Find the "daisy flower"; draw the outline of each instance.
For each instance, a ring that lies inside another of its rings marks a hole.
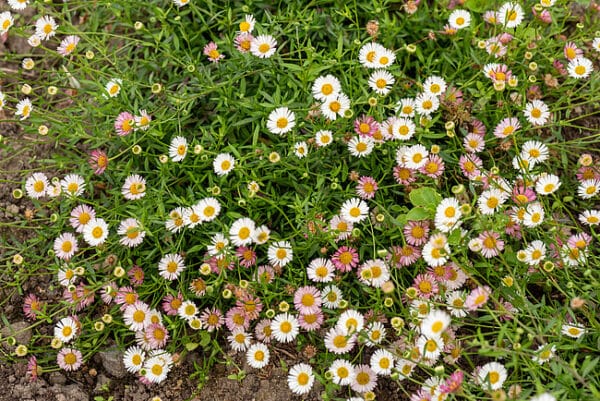
[[[504,204],[508,197],[508,194],[501,190],[496,188],[492,188],[482,192],[477,201],[480,212],[485,215],[491,215],[498,211],[500,207]]]
[[[423,92],[428,95],[439,96],[447,90],[447,84],[444,79],[438,76],[433,75],[427,78],[423,84]],[[461,10],[456,10],[459,11]]]
[[[108,166],[109,160],[107,155],[104,151],[100,150],[94,150],[90,152],[90,157],[88,161],[89,165],[93,169],[95,174],[98,175],[102,175]]]
[[[379,259],[369,260],[363,263],[358,270],[357,273],[361,282],[368,285],[372,286],[376,288],[381,288],[390,278],[389,269],[383,260]]]
[[[553,193],[560,187],[561,183],[559,177],[553,174],[544,174],[539,176],[536,182],[536,192],[541,195],[548,195]]]
[[[427,158],[429,154],[428,150],[421,144],[417,144],[408,148],[404,154],[403,153],[402,159],[404,166],[410,169],[418,169],[425,165]]]
[[[543,345],[543,344],[538,346],[536,353],[532,358],[533,361],[541,365],[553,358],[555,354],[556,349],[556,345]]]
[[[252,39],[250,46],[250,52],[255,56],[262,58],[270,58],[276,51],[277,47],[277,43],[274,37],[270,35],[260,35]]]
[[[524,115],[531,124],[535,126],[540,126],[546,124],[550,117],[549,107],[542,101],[537,99],[527,103],[524,111]]]
[[[337,286],[333,285],[329,285],[321,290],[323,305],[324,307],[330,309],[336,309],[339,307],[340,303],[343,299],[343,295],[341,291]]]
[[[460,210],[460,204],[456,198],[444,198],[436,208],[435,221],[435,227],[439,230],[443,232],[448,232],[452,230],[457,224],[462,216],[462,212]]]
[[[24,299],[22,308],[25,315],[28,319],[35,320],[37,319],[37,314],[41,312],[47,303],[41,301],[35,294],[28,294]]]
[[[77,322],[71,317],[65,317],[58,322],[54,328],[54,337],[58,339],[63,343],[67,343],[74,339],[79,332],[79,328]]]
[[[564,323],[566,324],[563,324],[561,329],[561,333],[569,337],[573,338],[577,338],[581,337],[585,333],[585,329],[584,327],[580,325],[568,324]]]
[[[120,224],[117,230],[117,234],[122,236],[119,241],[122,245],[133,248],[137,246],[142,243],[146,233],[142,230],[141,223],[137,220],[133,218],[129,218],[120,222]]]
[[[591,61],[587,58],[582,56],[580,56],[569,61],[567,68],[568,74],[573,78],[579,79],[586,78],[592,73],[593,69],[593,65]]]
[[[116,132],[118,136],[127,136],[135,130],[135,119],[134,115],[129,112],[121,112],[117,117],[115,121],[114,126]]]
[[[301,363],[297,364],[290,368],[287,379],[288,385],[291,391],[295,394],[303,395],[309,393],[313,385],[315,378],[312,372],[312,368],[309,364]]]
[[[353,228],[353,223],[346,220],[339,215],[336,215],[330,220],[329,225],[330,229],[332,230],[334,234],[337,234],[336,241],[344,240],[348,239],[351,235]]]
[[[398,139],[404,141],[412,138],[416,131],[416,125],[408,118],[401,117],[396,119],[393,124],[391,130],[393,139]]]
[[[446,329],[451,323],[451,317],[446,312],[436,309],[432,309],[425,317],[421,322],[420,325],[421,334],[428,338],[440,337]]]
[[[255,225],[254,221],[248,218],[242,218],[235,220],[229,231],[229,236],[231,241],[233,245],[238,246],[242,246],[247,245],[252,243],[252,239],[255,229]]]
[[[487,286],[480,286],[471,291],[471,293],[466,297],[464,306],[466,310],[472,311],[476,310],[483,306],[487,301],[491,293],[491,289]]]
[[[3,35],[8,32],[8,31],[14,24],[14,19],[10,11],[6,11],[1,13],[0,14],[0,35]]]
[[[544,222],[545,213],[543,207],[540,202],[535,202],[527,205],[523,219],[523,224],[527,227],[532,228],[538,226]]]
[[[595,37],[592,43],[592,48],[599,52],[600,52],[600,37]]]
[[[121,192],[125,199],[130,200],[136,200],[141,198],[145,196],[146,192],[146,180],[138,174],[128,175],[122,187]]]
[[[535,240],[528,245],[524,251],[525,253],[525,257],[524,261],[531,266],[537,265],[545,259],[546,253],[546,244],[539,240]]]
[[[388,49],[384,48],[381,49],[381,50],[376,56],[374,68],[378,68],[383,69],[387,68],[393,64],[395,60],[395,56],[394,52]]]
[[[347,145],[349,151],[353,156],[358,157],[363,157],[369,155],[373,151],[374,147],[374,141],[371,137],[367,136],[356,136],[349,141]]]
[[[298,319],[294,316],[288,313],[283,313],[274,317],[270,325],[272,336],[279,342],[284,343],[288,343],[294,341],[297,336],[299,332],[299,324]]]
[[[339,81],[335,76],[330,74],[318,77],[314,82],[312,86],[312,94],[314,98],[320,101],[325,101],[332,97],[336,97],[341,90],[341,85]]]
[[[246,353],[246,360],[248,364],[252,367],[256,369],[261,369],[267,365],[268,365],[270,358],[270,353],[268,348],[265,344],[261,343],[255,343],[249,347]]]
[[[121,89],[122,81],[121,79],[112,79],[106,84],[105,89],[109,96],[110,97],[115,97],[119,94]]]
[[[225,322],[222,312],[218,309],[213,307],[214,308],[205,308],[200,317],[201,322],[202,320],[202,325],[209,333],[214,331],[220,329]]]
[[[549,393],[544,393],[537,396],[531,398],[529,401],[556,401],[556,398],[552,395]],[[544,4],[542,3],[549,0],[541,0],[540,4],[541,3]]]
[[[440,337],[427,337],[422,335],[417,339],[416,346],[417,348],[424,357],[430,360],[435,361],[439,358],[444,347],[444,340]]]
[[[194,302],[187,300],[189,301],[185,301],[181,302],[181,303],[177,309],[177,315],[186,320],[187,321],[189,321],[196,317],[198,312],[198,309]]]
[[[429,227],[429,222],[425,220],[421,221],[408,221],[403,230],[404,235],[408,244],[416,246],[422,246],[427,242],[429,235],[430,228]]]
[[[369,209],[368,205],[362,200],[358,198],[353,198],[345,201],[342,205],[340,212],[341,217],[345,220],[352,223],[358,223],[367,218],[368,217]]]
[[[497,256],[504,248],[504,241],[500,239],[500,234],[492,231],[484,231],[479,235],[478,240],[480,241],[481,247],[480,253],[486,258],[491,258]]]
[[[397,102],[395,110],[399,117],[414,117],[416,105],[415,100],[411,98],[403,98]]]
[[[370,361],[370,366],[373,371],[378,375],[383,376],[390,376],[393,368],[394,368],[395,359],[392,353],[384,349],[379,349],[372,354]]]
[[[188,143],[186,138],[181,136],[175,136],[171,141],[169,148],[169,156],[173,162],[180,162],[186,157],[188,149]]]
[[[209,222],[215,219],[219,215],[221,210],[221,206],[217,199],[212,197],[208,197],[203,199],[197,203],[197,208],[203,222]]]
[[[384,340],[386,335],[386,331],[383,323],[375,321],[369,324],[366,329],[366,334],[367,336],[365,340],[368,346],[375,346],[380,343]]]
[[[600,179],[587,179],[580,182],[577,192],[579,197],[583,199],[590,199],[596,195],[600,190]]]
[[[354,366],[348,361],[343,359],[335,359],[329,368],[328,371],[331,375],[332,382],[338,385],[343,386],[349,385],[354,379],[355,374],[354,370]]]
[[[379,123],[371,116],[363,115],[354,121],[354,130],[358,135],[362,136],[366,136],[373,137],[380,128]]]
[[[80,195],[84,193],[85,189],[85,180],[80,175],[74,174],[69,174],[60,181],[61,189],[70,196],[75,197]]]
[[[247,33],[251,33],[254,29],[256,22],[256,20],[254,16],[250,14],[246,14],[243,21],[239,23],[239,32]]]
[[[144,330],[147,326],[151,324],[150,319],[150,309],[146,303],[140,301],[136,301],[133,305],[128,305],[123,313],[123,320],[126,326],[128,326],[130,330],[135,331],[140,331]]]
[[[49,16],[44,16],[40,18],[35,22],[35,34],[42,40],[47,40],[54,36],[58,27],[53,17]]]
[[[215,172],[218,176],[224,176],[231,172],[234,168],[235,164],[235,158],[228,153],[221,153],[216,156],[213,162],[213,168]]]
[[[356,192],[359,197],[363,199],[372,199],[375,195],[378,188],[378,183],[371,177],[367,176],[363,176],[359,178],[358,183],[356,188]]]
[[[325,336],[324,344],[328,351],[338,355],[347,353],[353,349],[356,343],[357,338],[356,334],[348,335],[346,331],[341,328],[336,327],[330,329]]]
[[[333,280],[335,267],[332,262],[328,259],[322,258],[316,258],[311,261],[307,267],[307,275],[309,279],[315,282],[330,282]]]
[[[379,69],[373,72],[370,76],[368,82],[369,87],[378,94],[384,96],[388,94],[391,90],[392,85],[395,83],[395,79],[392,74],[385,70]]]
[[[336,324],[336,328],[346,335],[349,335],[360,332],[364,327],[364,316],[357,311],[352,309],[348,309],[340,315]]]
[[[294,148],[294,154],[299,158],[303,158],[307,155],[308,151],[308,145],[306,142],[303,141],[295,143]]]
[[[497,390],[501,389],[507,377],[507,372],[505,368],[502,364],[495,362],[491,362],[482,366],[477,373],[477,378],[479,382],[484,389],[493,390]]]
[[[160,383],[165,380],[173,364],[173,360],[171,355],[165,351],[157,350],[150,353],[150,355],[144,362],[142,370],[144,373],[143,377],[151,383]]]
[[[15,116],[21,116],[20,119],[21,121],[27,119],[30,115],[33,109],[33,107],[31,102],[29,98],[26,98],[19,101],[16,106]]]
[[[600,224],[600,210],[586,210],[580,214],[578,218],[581,223],[590,226],[594,226]]]
[[[350,100],[346,94],[340,92],[336,96],[332,96],[322,103],[320,107],[321,112],[327,119],[332,120],[336,120],[338,116],[343,117],[346,112],[350,109]]]
[[[463,292],[459,291],[450,291],[446,293],[446,304],[449,310],[451,315],[460,318],[467,316],[467,312],[465,311],[464,306],[466,296]]]
[[[359,51],[359,60],[362,65],[367,68],[377,68],[378,55],[382,55],[385,49],[382,45],[374,42],[370,42],[361,47]]]
[[[316,288],[312,286],[305,286],[297,289],[294,295],[294,305],[296,309],[299,313],[304,314],[313,314],[317,313],[321,310],[321,306],[322,302],[320,291]]]
[[[70,260],[73,255],[79,250],[77,240],[73,234],[69,233],[64,233],[55,239],[53,248],[55,252],[57,257],[64,260]]]
[[[80,351],[76,349],[70,348],[62,348],[57,355],[57,363],[62,370],[69,371],[74,371],[78,369],[81,365],[83,361],[83,357]]]
[[[69,35],[62,40],[60,44],[57,48],[57,52],[64,57],[65,57],[71,54],[75,51],[76,47],[80,40],[79,36],[73,35]]]
[[[262,226],[257,227],[254,233],[253,240],[256,244],[260,245],[264,244],[268,242],[270,238],[270,230],[266,225],[262,225]]]
[[[28,6],[29,0],[8,0],[8,3],[10,7],[14,10],[23,10]]]
[[[286,107],[279,107],[271,112],[268,117],[267,127],[270,132],[274,134],[282,135],[292,130],[295,125],[295,114]]]
[[[583,50],[579,48],[578,48],[576,44],[572,42],[567,42],[569,43],[566,43],[563,49],[563,53],[566,59],[570,61],[578,57],[583,56]]]
[[[513,117],[504,118],[494,129],[494,135],[497,137],[502,139],[512,135],[521,128],[521,126],[517,118]]]
[[[183,217],[184,225],[190,228],[193,228],[202,223],[202,214],[201,210],[197,204],[190,206],[184,209]]]
[[[225,55],[224,55],[218,51],[218,46],[215,42],[211,42],[204,46],[203,50],[203,54],[207,56],[209,61],[214,62],[212,63],[217,63],[224,58],[225,58]]]
[[[434,95],[427,93],[422,93],[416,96],[415,102],[416,104],[415,109],[418,114],[426,116],[430,115],[438,109],[440,104],[438,97]]]
[[[234,39],[234,44],[236,45],[236,49],[242,53],[246,53],[250,51],[251,47],[251,44],[254,39],[254,36],[249,33],[245,32],[240,32]]]
[[[320,130],[315,133],[315,142],[318,147],[323,147],[327,146],[333,142],[333,135],[332,131],[328,130]]]
[[[146,354],[141,347],[137,346],[130,346],[125,352],[123,356],[123,362],[127,370],[131,373],[136,373],[140,371],[146,358]]]
[[[85,241],[91,246],[97,246],[103,244],[106,239],[108,235],[108,226],[106,222],[101,218],[92,218],[85,226],[83,232],[83,236]]]
[[[186,5],[191,1],[189,0],[173,0],[173,2],[177,7],[181,7]]]
[[[252,340],[252,335],[246,332],[244,328],[235,328],[228,337],[229,342],[232,349],[238,352],[245,351],[249,348]]]
[[[167,280],[172,281],[178,278],[182,271],[186,268],[183,257],[178,254],[166,254],[160,259],[158,266],[159,274]]]
[[[178,207],[173,210],[169,212],[168,218],[165,223],[165,227],[168,231],[176,233],[182,230],[185,226],[185,222],[183,217],[185,210],[183,207]]]
[[[456,9],[449,15],[448,22],[451,27],[455,29],[462,29],[467,27],[470,25],[471,17],[470,13],[468,11],[460,9]]]
[[[505,26],[507,28],[514,28],[518,26],[522,21],[524,16],[524,12],[522,8],[519,4],[512,2],[507,2],[502,5],[498,11],[497,14],[498,23]]]
[[[290,242],[286,241],[278,241],[271,244],[268,249],[268,257],[269,261],[272,265],[277,266],[283,267],[289,263],[293,258],[293,250]]]
[[[354,379],[351,383],[350,386],[353,390],[359,393],[363,393],[371,391],[376,387],[377,383],[377,374],[373,371],[369,365],[357,365],[355,368],[355,372]]]

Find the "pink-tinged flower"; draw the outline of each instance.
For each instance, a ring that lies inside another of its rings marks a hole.
[[[409,185],[414,182],[415,182],[417,178],[415,174],[415,170],[406,167],[398,166],[394,166],[393,170],[393,174],[396,182],[402,185]]]
[[[132,285],[136,287],[142,285],[144,281],[144,272],[142,268],[140,266],[134,265],[127,273],[129,278]]]
[[[513,117],[507,117],[502,120],[494,129],[494,135],[499,138],[502,139],[506,138],[512,135],[521,128],[520,122],[517,118]]]
[[[263,308],[263,305],[259,297],[257,297],[249,293],[245,292],[237,299],[236,303],[236,307],[242,308],[244,312],[247,319],[250,321],[258,319],[259,315]]]
[[[591,179],[600,180],[600,170],[598,167],[592,166],[581,166],[577,171],[576,176],[578,181],[590,180]]]
[[[508,33],[504,32],[496,37],[500,43],[504,44],[505,45],[511,42],[514,38],[514,36]]]
[[[357,187],[356,188],[357,195],[363,199],[372,199],[375,195],[378,188],[378,183],[371,177],[367,176],[363,176],[359,178]]]
[[[479,286],[472,291],[466,298],[464,307],[470,311],[474,311],[480,308],[487,303],[491,291],[490,287],[486,286]]]
[[[90,152],[90,157],[88,161],[89,165],[93,169],[95,174],[100,175],[104,173],[109,163],[109,159],[107,155],[104,151],[100,150],[94,150]]]
[[[95,218],[96,216],[95,210],[91,207],[87,205],[80,205],[71,210],[69,221],[71,225],[78,233],[82,233],[86,224],[91,220]]]
[[[219,61],[225,57],[225,56],[218,51],[218,47],[216,43],[212,42],[210,42],[204,47],[203,52],[207,57],[208,55],[208,60],[214,63],[218,63]]]
[[[250,322],[246,315],[245,310],[241,307],[236,306],[232,308],[227,311],[225,319],[225,323],[227,327],[230,331],[237,329],[243,329],[244,331],[248,329]]]
[[[363,136],[368,136],[372,137],[380,128],[380,124],[371,116],[364,115],[354,120],[354,129],[357,134]]]
[[[553,66],[557,71],[560,75],[567,75],[568,73],[568,72],[565,68],[563,63],[562,62],[558,60],[554,60],[553,65]]]
[[[214,307],[212,308],[205,308],[200,316],[200,319],[204,328],[209,332],[214,332],[212,331],[218,330],[225,324],[225,320],[222,313],[220,309]]]
[[[575,43],[571,42],[568,42],[564,47],[563,51],[564,55],[569,61],[574,59],[580,56],[583,56],[583,50],[578,48]]]
[[[220,257],[223,255],[214,255],[209,258],[206,262],[211,268],[211,272],[219,274],[225,270],[235,270],[235,259],[226,256]]]
[[[417,289],[417,297],[423,299],[429,299],[440,291],[436,279],[434,275],[427,273],[424,274],[420,274],[416,276],[413,283],[413,287]]]
[[[121,305],[121,311],[123,311],[130,305],[132,305],[139,300],[139,295],[130,285],[125,287],[120,287],[114,300],[117,305]]]
[[[296,309],[301,314],[313,314],[317,313],[321,310],[322,300],[320,291],[316,288],[312,286],[305,286],[297,289],[294,295],[294,305]]]
[[[76,288],[76,293],[78,304],[75,310],[79,311],[92,304],[94,300],[94,292],[87,286],[85,282],[80,282]]]
[[[300,328],[307,331],[314,331],[318,330],[321,326],[324,320],[323,312],[319,308],[318,312],[306,314],[300,313],[298,319]]]
[[[431,392],[425,389],[419,389],[417,392],[412,394],[410,398],[410,401],[431,401],[433,396]]]
[[[38,365],[36,356],[31,356],[28,360],[27,369],[27,373],[30,377],[30,381],[32,382],[37,380],[41,370],[39,366]]]
[[[567,245],[571,248],[584,249],[589,246],[592,240],[592,237],[588,234],[584,232],[583,232],[576,234],[569,237],[567,241]]]
[[[250,33],[246,32],[240,32],[234,39],[234,44],[236,45],[236,49],[242,53],[246,53],[250,51],[251,43],[254,38]]]
[[[473,119],[470,123],[471,127],[469,133],[471,133],[477,135],[485,136],[487,130],[485,126],[481,121],[477,119]]]
[[[79,369],[83,361],[82,353],[79,350],[71,348],[64,348],[59,351],[57,358],[57,362],[60,368],[66,371],[73,371]]]
[[[60,55],[65,57],[69,55],[75,51],[76,47],[80,40],[81,39],[77,36],[73,35],[69,35],[62,40],[60,44],[57,48],[57,51]]]
[[[271,341],[272,335],[272,331],[271,326],[272,320],[267,318],[261,320],[256,324],[255,331],[256,339],[268,345]]]
[[[481,168],[483,167],[483,163],[481,159],[477,155],[473,154],[467,155],[462,155],[459,160],[459,165],[463,174],[470,180],[474,180],[482,176]]]
[[[454,106],[461,104],[463,101],[463,92],[457,88],[453,86],[449,86],[446,91],[443,98],[443,103],[446,104]]]
[[[462,371],[456,370],[449,378],[448,377],[444,383],[440,384],[439,389],[443,394],[457,393],[460,389],[463,381],[464,375]]]
[[[77,240],[73,234],[66,232],[68,233],[63,233],[55,239],[53,248],[56,255],[59,258],[66,261],[70,260],[75,253],[79,250]]]
[[[511,218],[506,224],[505,229],[505,234],[518,240],[522,239],[521,227],[519,223]]]
[[[152,119],[151,115],[149,115],[145,109],[143,109],[139,111],[140,115],[134,117],[135,125],[138,128],[145,131],[145,130],[149,130]]]
[[[144,336],[145,343],[149,349],[159,349],[164,348],[169,338],[169,334],[166,328],[162,324],[158,323],[151,323],[142,333],[140,330],[139,334]]]
[[[466,151],[470,153],[478,153],[484,150],[485,146],[485,140],[483,135],[474,134],[469,132],[465,137],[463,141],[463,145]]]
[[[128,112],[121,112],[117,117],[115,121],[114,126],[117,135],[121,136],[125,136],[131,134],[135,129],[135,119],[134,115]]]
[[[520,206],[524,206],[531,202],[536,201],[536,196],[535,191],[531,188],[527,187],[523,185],[517,185],[513,188],[512,195],[512,199],[516,204]]]
[[[161,305],[163,310],[167,315],[172,316],[177,315],[177,311],[184,301],[183,296],[180,292],[175,296],[169,294],[164,297]]]
[[[420,246],[424,245],[427,241],[429,237],[430,227],[430,220],[422,220],[420,221],[408,221],[403,229],[403,233],[408,244],[416,246]]]
[[[39,300],[39,298],[35,294],[29,293],[25,298],[23,302],[23,311],[26,317],[32,320],[36,320],[37,316],[42,310],[46,305],[46,303]]]
[[[333,263],[337,270],[342,272],[346,272],[350,271],[358,265],[359,259],[358,253],[356,249],[346,246],[341,246],[333,255],[331,259]]]
[[[392,246],[390,254],[388,256],[388,260],[389,264],[398,268],[406,267],[411,265],[417,261],[421,255],[420,248],[409,244],[402,246]]]
[[[493,37],[486,40],[485,43],[485,48],[488,54],[492,55],[497,58],[504,56],[507,52],[507,48],[497,37]]]
[[[491,258],[497,256],[504,248],[504,241],[500,239],[500,235],[498,233],[491,231],[484,231],[478,236],[481,246],[481,254],[486,258]]]
[[[551,13],[547,10],[545,9],[543,10],[538,14],[535,7],[532,7],[532,11],[533,15],[541,21],[547,24],[553,23],[552,22],[552,17]]]
[[[423,166],[419,168],[419,172],[427,176],[432,178],[436,178],[440,177],[443,173],[445,169],[445,165],[443,159],[438,155],[429,155],[429,156],[426,162]]]
[[[236,257],[238,257],[240,266],[247,268],[254,266],[256,263],[257,256],[255,251],[249,247],[243,246],[239,246],[236,251]]]
[[[495,64],[487,71],[487,75],[492,81],[497,82],[508,82],[512,76],[512,71],[508,69],[508,67],[504,64]]]
[[[272,266],[268,265],[263,265],[259,266],[256,272],[254,279],[258,282],[262,284],[268,284],[272,282],[275,276],[275,272]]]

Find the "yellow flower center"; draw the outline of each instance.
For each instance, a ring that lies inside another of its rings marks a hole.
[[[579,65],[575,67],[574,72],[578,75],[584,75],[586,73],[586,69],[585,66],[581,65]]]
[[[65,354],[64,358],[64,362],[68,365],[74,365],[77,361],[77,356],[72,352],[68,352],[70,353]]]
[[[285,321],[280,324],[280,331],[283,333],[290,333],[292,330],[292,325],[289,321]]]
[[[259,45],[258,49],[260,53],[267,53],[270,49],[271,48],[269,44],[265,43],[263,43]]]
[[[498,206],[499,202],[498,198],[494,197],[489,197],[486,203],[487,207],[491,208],[492,209]]]
[[[456,22],[456,25],[461,26],[465,23],[465,19],[462,17],[458,17],[455,22]]]
[[[387,83],[387,81],[385,79],[381,78],[376,80],[376,86],[380,89],[384,89],[386,87]]]
[[[72,328],[69,326],[64,326],[62,329],[62,335],[65,337],[67,337],[71,335],[72,333]]]
[[[374,61],[376,53],[375,51],[371,51],[367,53],[366,57],[367,61],[372,62]]]
[[[489,236],[485,238],[485,239],[483,242],[484,247],[488,249],[494,249],[496,246],[496,241],[494,237]]]
[[[326,83],[322,85],[321,90],[322,93],[327,96],[333,93],[334,88],[332,87],[334,86],[328,83]]]
[[[336,113],[340,111],[341,107],[341,103],[337,101],[334,101],[330,103],[329,107],[332,112]]]
[[[250,229],[247,227],[242,227],[239,231],[238,235],[240,239],[244,240],[250,237]]]
[[[315,299],[313,295],[309,293],[302,295],[301,303],[303,306],[308,307],[313,306],[315,303]]]
[[[178,266],[177,262],[173,261],[169,261],[167,264],[166,268],[167,272],[171,273],[175,273],[177,271],[178,267]]]
[[[356,144],[356,150],[359,152],[365,152],[367,149],[368,148],[366,143],[362,142],[360,142]]]
[[[258,361],[263,361],[265,357],[265,353],[261,350],[257,350],[254,355],[254,359]]]
[[[348,377],[349,375],[349,371],[346,367],[342,366],[337,369],[337,376],[343,379]]]
[[[135,311],[132,317],[133,321],[137,323],[141,323],[145,321],[146,316],[145,312],[141,310],[136,310],[138,311]]]
[[[53,30],[52,25],[50,24],[46,24],[43,28],[43,30],[46,35],[50,34]]]
[[[437,83],[436,85],[435,83],[430,86],[430,92],[433,93],[438,93],[441,89],[441,88]]]
[[[131,360],[132,364],[137,366],[141,364],[142,362],[142,360],[141,355],[137,354],[134,354]]]
[[[456,209],[452,206],[451,206],[446,209],[444,214],[445,214],[446,217],[450,218],[454,217],[456,213]]]
[[[278,119],[276,123],[277,127],[281,129],[285,128],[288,124],[288,119],[284,117],[282,117]]]
[[[428,110],[432,108],[433,106],[433,102],[429,100],[427,100],[422,103],[422,105],[423,109]]]
[[[343,335],[338,335],[333,339],[333,343],[336,348],[345,348],[347,345],[347,340],[345,336]]]
[[[490,372],[488,376],[489,378],[490,383],[493,384],[497,383],[499,381],[500,377],[499,373],[494,371],[495,372]]]
[[[362,386],[367,385],[370,381],[370,375],[366,372],[359,372],[356,376],[356,380],[358,384]]]
[[[298,383],[302,386],[304,386],[308,384],[310,378],[308,374],[306,372],[302,372],[298,375],[297,379]]]
[[[241,32],[248,32],[250,29],[251,25],[249,22],[245,21],[244,21],[239,24],[239,28]]]
[[[151,370],[154,375],[159,376],[162,374],[163,370],[163,369],[162,365],[158,364],[156,364],[152,366]]]
[[[436,333],[440,332],[443,328],[443,323],[440,321],[435,321],[431,327],[431,330],[435,333]]]
[[[285,249],[281,249],[281,248],[277,250],[276,255],[277,259],[281,260],[285,259],[287,255],[287,251]]]
[[[91,233],[93,237],[97,239],[101,238],[104,233],[103,229],[101,227],[97,226],[92,230],[92,232]]]

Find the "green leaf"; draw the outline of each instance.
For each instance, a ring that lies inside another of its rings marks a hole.
[[[199,344],[202,348],[206,348],[209,344],[211,340],[211,337],[209,333],[205,331],[202,331],[200,335],[201,339],[200,340],[200,344]]]
[[[411,221],[415,221],[426,220],[430,218],[431,218],[431,216],[430,212],[422,207],[413,207],[406,215],[406,220]]]
[[[441,197],[434,189],[425,187],[423,188],[418,188],[410,192],[409,197],[412,204],[416,207],[435,208],[440,201],[441,201]]]
[[[487,10],[489,7],[486,0],[468,0],[464,3],[464,7],[474,12],[481,13]]]
[[[198,347],[200,345],[197,343],[190,342],[185,344],[185,348],[189,351],[192,351]]]

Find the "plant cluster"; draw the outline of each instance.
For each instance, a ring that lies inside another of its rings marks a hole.
[[[598,301],[600,157],[600,133],[581,124],[594,117],[600,100],[598,4],[550,0],[494,2],[468,1],[378,1],[349,4],[332,0],[239,3],[185,0],[31,3],[27,0],[8,0],[11,9],[0,13],[0,34],[26,37],[32,53],[8,55],[20,62],[21,73],[0,90],[0,109],[13,113],[25,133],[50,137],[58,149],[44,169],[28,172],[13,197],[27,196],[34,206],[22,224],[39,226],[39,236],[19,248],[9,247],[1,259],[15,271],[15,292],[28,277],[49,274],[61,296],[51,300],[34,293],[24,294],[23,311],[37,331],[28,345],[2,339],[16,348],[6,359],[28,358],[31,378],[56,369],[76,371],[98,350],[113,342],[121,348],[126,369],[147,385],[161,384],[186,353],[203,351],[208,359],[204,370],[231,350],[242,355],[250,372],[276,363],[273,346],[298,353],[287,374],[290,391],[304,396],[320,381],[323,399],[374,400],[380,381],[396,381],[409,400],[478,399],[561,400],[600,398]],[[34,8],[31,23],[20,13]]]

